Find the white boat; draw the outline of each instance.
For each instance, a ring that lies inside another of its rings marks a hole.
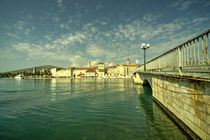
[[[15,76],[15,79],[24,79],[24,76],[23,76],[19,74],[20,75]]]

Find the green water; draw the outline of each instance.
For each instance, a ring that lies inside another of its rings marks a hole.
[[[139,85],[135,85],[132,80],[120,79],[111,79],[107,80],[93,79],[77,79],[79,80],[61,79],[33,80],[22,79],[24,80],[6,79],[0,79],[0,140],[14,139],[29,140],[31,139],[36,140],[40,139],[47,140],[58,139],[75,140],[79,139],[84,140],[88,139],[109,140],[111,139],[116,140],[155,139],[153,140],[164,139],[184,140],[189,138],[160,108],[152,99],[152,92],[150,88]]]

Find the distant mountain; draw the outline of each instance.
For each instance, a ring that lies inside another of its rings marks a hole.
[[[64,69],[61,67],[50,65],[43,65],[41,66],[35,66],[36,70],[37,71],[41,71],[39,70],[46,69],[59,68]],[[0,72],[3,73],[11,73],[24,72],[32,72],[34,68],[33,66],[32,68],[28,68],[16,70],[5,72]]]

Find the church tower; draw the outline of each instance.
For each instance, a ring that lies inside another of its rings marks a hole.
[[[88,62],[88,68],[92,67],[91,66],[91,62],[89,60]]]
[[[130,59],[128,58],[127,57],[126,64],[130,64]]]
[[[36,67],[34,67],[32,73],[35,74],[36,72]]]

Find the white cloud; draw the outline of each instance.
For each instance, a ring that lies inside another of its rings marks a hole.
[[[33,30],[37,29],[33,26],[30,28]]]
[[[45,44],[44,46],[47,50],[54,49],[57,47],[54,45],[49,44]]]
[[[50,41],[53,39],[48,35],[46,35],[43,37]]]
[[[199,17],[201,18],[196,18],[191,21],[194,23],[200,23],[204,21],[206,21],[210,19],[209,17]]]
[[[99,60],[93,60],[95,61],[91,61],[91,66],[97,66],[97,65],[99,62]]]
[[[71,66],[78,67],[80,67],[87,66],[88,60],[85,58],[80,56],[80,55],[77,55],[73,56],[67,60],[69,60],[70,63],[71,61]]]
[[[14,24],[15,28],[21,31],[25,28],[24,27],[26,24],[24,21],[20,20],[19,21],[18,20],[16,24]]]
[[[111,50],[107,50],[101,47],[96,45],[97,44],[91,44],[89,45],[91,46],[87,47],[86,52],[92,56],[95,57],[102,57],[109,58],[110,59],[115,57],[116,55],[116,51]]]
[[[204,6],[206,7],[210,6],[210,1],[205,1]]]
[[[113,66],[114,65],[113,62],[111,62],[107,64],[109,65],[107,66]]]
[[[13,44],[12,46],[15,51],[18,51],[26,54],[28,56],[25,58],[30,59],[30,58],[33,59],[42,59],[40,58],[44,59],[59,60],[68,60],[69,56],[70,55],[65,54],[65,52],[59,52],[58,49],[56,49],[52,51],[51,51],[46,47],[51,47],[47,44],[46,43],[45,47],[43,47],[39,45],[30,43],[31,44],[27,43],[15,43],[17,44]]]
[[[25,32],[26,35],[29,35],[31,31],[30,29],[26,29]]]
[[[150,13],[146,14],[143,16],[143,20],[147,22],[151,22],[157,20],[159,18],[160,18],[161,15],[154,15]]]
[[[70,29],[70,27],[66,24],[60,24],[60,26],[59,24],[60,28],[65,29]]]
[[[56,23],[57,23],[61,20],[60,19],[57,15],[53,15],[55,16],[52,16],[52,20]]]
[[[139,60],[134,61],[137,63],[135,64],[139,64]]]
[[[8,33],[5,34],[9,36],[11,37],[15,37],[13,38],[19,39],[18,35],[13,33],[8,32]]]
[[[91,32],[93,33],[97,32],[97,28],[95,27],[91,27]]]
[[[64,3],[63,5],[63,0],[58,0],[56,1],[57,3],[59,8],[60,8],[59,12],[61,13],[64,12],[65,8]]]
[[[59,38],[53,41],[53,43],[62,45],[66,46],[64,45],[70,45],[76,42],[82,43],[86,38],[86,36],[82,33],[79,32],[75,33],[75,35],[69,34],[61,36],[61,38]]]
[[[176,8],[177,10],[181,11],[185,10],[189,8],[193,5],[199,2],[198,0],[180,0],[175,2],[170,6]]]
[[[0,48],[0,56],[1,60],[5,60],[6,59],[7,60],[9,59],[12,60],[10,59],[17,60],[18,56],[17,54],[14,54],[14,49],[8,48]]]
[[[99,10],[104,7],[102,4],[98,4],[96,7],[96,10]]]

